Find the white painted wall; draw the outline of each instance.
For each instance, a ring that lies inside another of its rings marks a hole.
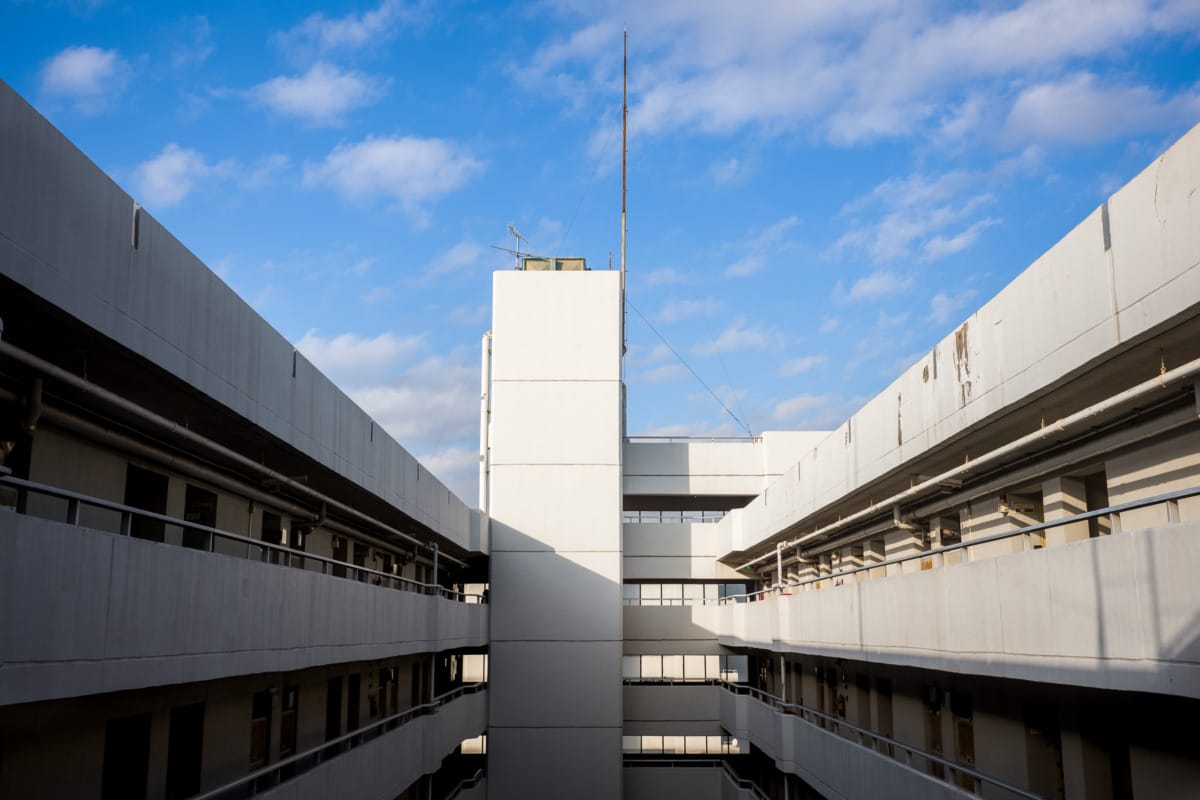
[[[1195,576],[1200,573],[1200,522],[1194,521],[1091,539],[926,571],[801,592],[753,603],[720,606],[720,643],[948,671],[1061,684],[1200,697],[1200,613],[1196,604]]]
[[[621,524],[622,410],[619,272],[508,272],[494,274],[491,381],[490,482],[491,593],[489,748],[489,796],[500,798],[543,796],[612,798],[621,796],[622,529]]]
[[[0,705],[258,673],[288,671],[326,664],[487,645],[488,607],[379,587],[308,571],[124,537],[0,510],[0,639]]]

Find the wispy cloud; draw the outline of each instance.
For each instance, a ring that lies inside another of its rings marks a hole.
[[[747,179],[752,171],[749,164],[742,160],[735,157],[713,163],[709,168],[709,174],[715,185],[720,187],[742,183]]]
[[[228,176],[233,167],[228,163],[213,165],[198,151],[170,143],[157,155],[138,165],[133,171],[133,182],[138,201],[152,210],[169,208],[179,204],[202,182],[214,176]]]
[[[1171,95],[1160,89],[1144,85],[1103,81],[1091,72],[1080,72],[1057,81],[1036,84],[1023,90],[1013,104],[1005,125],[1005,134],[1013,140],[1075,144],[1090,144],[1115,139],[1132,134],[1165,130],[1200,119],[1200,86]]]
[[[841,282],[836,283],[834,290],[834,298],[843,302],[855,302],[875,300],[905,291],[913,284],[912,277],[902,276],[887,270],[878,270],[855,281],[847,292]]]
[[[778,370],[779,377],[789,377],[799,375],[807,372],[826,363],[827,359],[824,355],[811,355],[789,360],[781,364]]]
[[[485,164],[463,147],[443,139],[407,137],[380,137],[338,146],[322,162],[304,164],[304,183],[308,186],[329,186],[347,199],[359,202],[378,196],[391,200],[419,226],[429,223],[424,205],[463,186],[483,170]]]
[[[687,377],[688,373],[685,367],[677,363],[669,363],[653,367],[634,374],[635,382],[643,384],[665,384],[681,380]]]
[[[791,248],[785,235],[800,222],[797,216],[789,216],[759,231],[753,233],[743,242],[724,248],[732,253],[733,261],[725,270],[725,277],[745,277],[753,275],[760,271],[771,258]]]
[[[274,36],[274,41],[284,53],[296,59],[305,59],[333,52],[354,52],[366,47],[379,44],[395,35],[401,27],[423,24],[429,17],[428,4],[423,2],[406,3],[401,0],[385,0],[378,7],[360,14],[352,13],[342,17],[330,18],[319,12],[311,15],[292,28]]]
[[[316,329],[310,329],[295,344],[296,348],[338,385],[357,387],[377,380],[379,376],[395,374],[411,361],[425,346],[424,338],[418,335],[400,336],[385,332],[372,337],[364,337],[354,333],[345,333],[330,337],[321,336]]]
[[[674,300],[666,302],[656,316],[661,322],[674,322],[691,317],[711,315],[721,309],[722,303],[710,297],[700,299],[692,299]]]
[[[805,415],[810,415],[814,411],[820,409],[829,403],[830,398],[825,395],[800,394],[776,403],[771,413],[771,418],[777,422],[791,422]]]
[[[951,322],[954,315],[967,307],[970,302],[977,294],[976,289],[968,288],[952,294],[939,291],[930,299],[930,309],[926,320],[938,326],[944,326]]]
[[[343,70],[325,63],[316,63],[305,74],[296,76],[276,76],[254,87],[247,93],[255,102],[278,114],[301,119],[316,125],[340,125],[348,112],[374,104],[383,96],[386,82],[361,73]]]
[[[201,15],[183,20],[180,24],[176,39],[171,49],[171,64],[173,68],[178,69],[197,67],[204,63],[215,50],[212,29],[207,16]]]
[[[773,344],[776,338],[773,332],[765,328],[748,326],[743,319],[732,324],[715,337],[701,343],[694,348],[699,355],[708,356],[750,350],[765,350]]]
[[[124,91],[131,71],[128,63],[113,49],[106,49],[90,46],[74,46],[62,50],[44,63],[41,72],[40,88],[44,97],[69,102],[80,114],[93,115],[106,110]]]
[[[481,260],[487,251],[479,245],[471,242],[459,242],[434,257],[426,266],[423,272],[422,281],[426,283],[439,277],[472,269],[480,265]]]

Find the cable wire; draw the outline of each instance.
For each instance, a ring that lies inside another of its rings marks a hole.
[[[672,346],[668,341],[626,296],[626,303],[662,342],[668,349],[718,403],[721,407],[749,436],[753,437],[754,435],[750,427],[743,422],[721,399]]]

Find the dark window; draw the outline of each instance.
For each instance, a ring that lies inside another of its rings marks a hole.
[[[217,521],[217,497],[215,493],[189,484],[186,488],[184,520],[206,526],[215,528]],[[198,549],[208,550],[210,534],[199,531],[185,529],[182,538],[182,546]]]
[[[345,562],[348,560],[348,543],[346,538],[341,536],[333,536],[332,556],[336,561]],[[332,574],[337,577],[345,578],[347,574],[346,566],[336,565],[332,567]]]
[[[325,741],[329,741],[341,735],[342,731],[341,723],[342,719],[342,678],[338,676],[329,679],[327,685],[326,724]]]
[[[180,800],[198,793],[200,789],[205,704],[201,702],[172,709],[170,716],[166,782],[166,800]]]
[[[159,514],[166,514],[168,487],[169,481],[167,476],[129,464],[127,470],[124,500],[125,505]],[[130,533],[133,537],[160,542],[165,540],[165,523],[160,520],[153,520],[138,516],[134,516],[131,521]]]
[[[249,766],[250,772],[269,764],[270,754],[272,699],[270,691],[262,691],[254,694],[252,700],[251,739],[250,745]]]
[[[283,545],[283,530],[281,516],[265,511],[262,516],[261,531],[261,537],[262,541],[270,544]],[[267,560],[271,563],[280,563],[280,551],[275,549],[268,549]]]
[[[286,686],[283,690],[281,709],[281,728],[279,753],[280,761],[296,754],[297,742],[297,725],[299,690],[299,686]],[[282,777],[285,779],[294,776],[294,764],[282,769]]]
[[[101,800],[126,800],[146,797],[152,714],[145,713],[111,720],[106,723],[101,792]]]
[[[356,730],[360,725],[361,679],[361,674],[355,673],[348,676],[347,689],[347,733]]]

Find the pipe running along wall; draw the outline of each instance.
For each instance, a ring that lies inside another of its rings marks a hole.
[[[980,456],[816,530],[789,541],[773,544],[771,550],[737,567],[739,571],[746,570],[776,555],[776,548],[796,547],[885,513],[889,513],[900,504],[939,491],[942,485],[969,473],[994,464],[1005,457],[1017,454],[1020,450],[1043,441],[1052,436],[1059,436],[1092,421],[1099,415],[1145,399],[1158,391],[1176,387],[1200,374],[1200,359],[1195,359],[1067,416]]]

